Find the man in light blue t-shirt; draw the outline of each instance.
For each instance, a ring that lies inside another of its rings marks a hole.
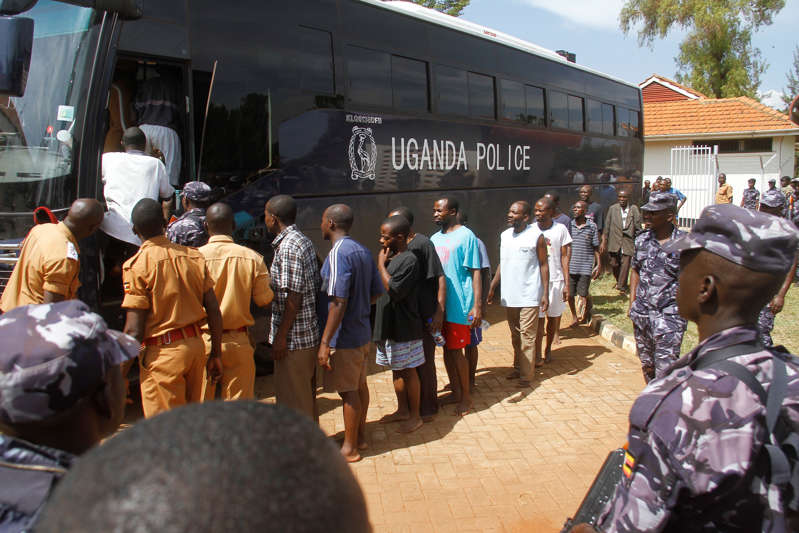
[[[434,203],[434,222],[442,228],[430,238],[441,261],[447,285],[445,316],[444,328],[442,332],[445,338],[444,355],[445,366],[452,386],[452,394],[444,399],[443,403],[458,403],[455,414],[466,415],[472,407],[469,380],[469,364],[462,349],[470,343],[470,328],[478,327],[482,320],[482,306],[481,259],[478,241],[472,231],[456,222],[459,209],[458,201],[451,198],[441,198]]]

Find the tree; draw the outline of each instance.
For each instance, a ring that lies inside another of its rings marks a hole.
[[[620,27],[626,33],[641,24],[638,34],[639,45],[651,45],[656,38],[664,38],[675,27],[688,30],[688,35],[680,45],[680,51],[676,60],[678,67],[677,80],[696,90],[716,97],[755,96],[760,83],[760,77],[768,65],[761,59],[760,51],[751,44],[751,34],[762,26],[771,24],[775,14],[784,7],[785,0],[626,0],[620,15]]]
[[[426,7],[431,8],[456,17],[461,15],[464,8],[468,6],[471,0],[411,0],[415,3]]]
[[[790,105],[795,97],[799,94],[799,45],[797,45],[793,53],[793,63],[791,69],[786,74],[787,86],[784,91],[783,97],[786,107]]]

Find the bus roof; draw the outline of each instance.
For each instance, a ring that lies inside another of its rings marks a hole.
[[[554,61],[606,78],[637,89],[638,85],[601,72],[577,63],[571,63],[554,51],[490,28],[439,12],[406,0],[358,0],[381,8],[403,13],[412,17],[491,41]]]

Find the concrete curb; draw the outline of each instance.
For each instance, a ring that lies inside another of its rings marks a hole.
[[[591,329],[613,345],[627,352],[631,355],[637,357],[637,353],[635,341],[633,335],[627,334],[600,315],[592,315],[589,325]]]

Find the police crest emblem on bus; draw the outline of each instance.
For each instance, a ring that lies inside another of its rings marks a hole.
[[[355,126],[352,129],[353,134],[350,140],[348,152],[351,169],[351,179],[354,180],[366,179],[375,180],[375,170],[377,159],[377,148],[375,140],[372,134],[372,129]]]

